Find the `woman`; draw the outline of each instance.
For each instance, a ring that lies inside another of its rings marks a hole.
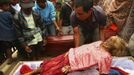
[[[32,71],[28,73],[25,74],[27,75],[31,75],[35,73],[40,73],[42,75],[65,75],[70,72],[74,71],[85,70],[91,68],[93,66],[97,66],[100,73],[101,74],[107,74],[109,73],[112,57],[113,56],[123,56],[125,54],[125,50],[127,45],[125,41],[119,37],[117,36],[113,36],[111,37],[105,41],[103,43],[102,41],[98,41],[93,43],[84,45],[76,48],[72,48],[66,53],[51,59],[46,61],[46,60],[42,63],[40,68],[36,70]]]

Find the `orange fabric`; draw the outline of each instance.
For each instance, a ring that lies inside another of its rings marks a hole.
[[[110,30],[111,29],[116,32],[120,31],[119,30],[116,24],[114,23],[113,22],[110,26]]]
[[[118,35],[116,34],[120,31],[118,27],[115,23],[111,23],[113,24],[110,24],[108,28],[104,29],[104,36],[105,40],[112,36]]]

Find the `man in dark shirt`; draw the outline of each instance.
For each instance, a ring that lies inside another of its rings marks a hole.
[[[71,15],[71,25],[73,26],[74,34],[75,47],[78,47],[80,44],[80,30],[82,34],[84,39],[84,44],[89,43],[90,43],[99,39],[102,39],[103,35],[103,31],[102,33],[103,28],[106,23],[106,18],[105,14],[101,8],[102,7],[96,6],[93,7],[93,1],[91,0],[74,0],[74,11]],[[98,29],[98,33],[97,31]],[[94,39],[95,38],[97,39]]]
[[[73,0],[65,0],[65,2],[62,7],[61,9],[60,16],[60,23],[62,30],[63,34],[65,35],[69,34],[73,34],[73,29],[71,25],[70,24],[70,16],[73,10],[72,6],[73,8]]]

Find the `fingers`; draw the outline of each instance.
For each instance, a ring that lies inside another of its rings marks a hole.
[[[65,65],[62,69],[62,72],[66,73],[65,74],[69,72],[71,68],[68,64],[66,67]]]

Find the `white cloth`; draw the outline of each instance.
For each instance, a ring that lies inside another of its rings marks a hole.
[[[21,8],[19,4],[14,5],[16,6],[11,5],[12,7],[13,8],[14,8],[16,12],[18,12],[22,9]]]

